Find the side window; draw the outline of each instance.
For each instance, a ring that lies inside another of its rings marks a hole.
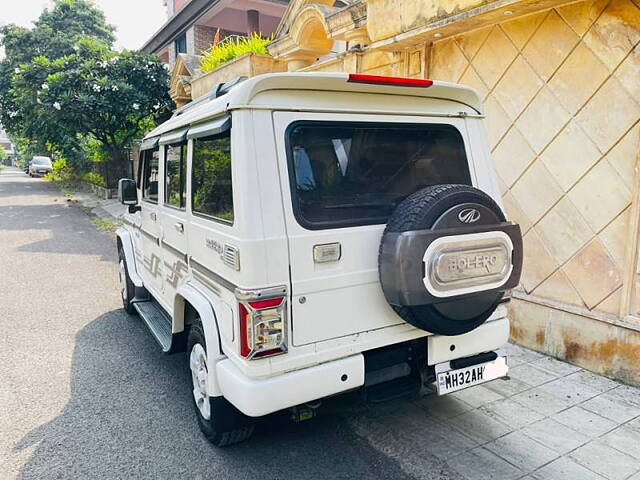
[[[194,213],[208,216],[232,224],[234,217],[232,187],[230,131],[228,129],[225,133],[214,136],[195,139],[194,144],[192,172],[192,208]]]
[[[178,208],[184,209],[186,205],[186,144],[182,143],[180,144],[166,145],[165,150],[165,204]]]
[[[143,189],[142,196],[144,200],[155,203],[158,203],[158,188],[159,156],[159,151],[156,147],[156,149],[144,151],[142,160],[143,162],[143,175],[141,180]]]

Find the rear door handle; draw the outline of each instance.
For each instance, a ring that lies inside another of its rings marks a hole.
[[[155,212],[151,212],[149,215],[150,219],[155,222],[157,217]]]
[[[184,227],[183,223],[179,222],[178,222],[174,224],[174,226],[179,233],[184,233]]]

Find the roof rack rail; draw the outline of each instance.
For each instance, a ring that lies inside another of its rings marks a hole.
[[[172,116],[172,118],[176,117],[182,114],[205,101],[212,100],[221,96],[229,92],[235,86],[245,81],[248,77],[244,76],[240,76],[228,82],[216,84],[212,89],[209,94],[205,94],[177,109]]]
[[[240,76],[230,81],[225,83],[219,83],[213,88],[209,97],[211,99],[217,98],[227,93],[234,87],[243,82],[247,80],[248,77],[244,76]]]

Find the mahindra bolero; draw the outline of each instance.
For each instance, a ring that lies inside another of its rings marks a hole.
[[[519,227],[505,218],[483,126],[483,108],[476,92],[465,86],[436,81],[335,73],[277,73],[218,85],[212,92],[177,111],[172,118],[147,135],[142,144],[138,178],[120,180],[119,197],[129,210],[117,235],[122,301],[127,312],[139,314],[165,353],[186,352],[195,414],[205,436],[218,447],[241,441],[252,435],[254,418],[289,408],[296,419],[311,417],[324,397],[359,389],[365,400],[374,402],[432,390],[441,395],[506,376],[508,366],[503,348],[510,334],[506,305],[510,289],[518,284],[522,262],[522,241]]]

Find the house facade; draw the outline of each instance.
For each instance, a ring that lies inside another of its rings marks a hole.
[[[512,293],[512,339],[524,345],[632,384],[640,384],[640,266],[639,262],[640,200],[640,0],[591,0],[585,1],[537,0],[291,0],[268,49],[278,70],[341,72],[437,79],[468,84],[476,89],[484,101],[487,131],[506,211],[523,228],[525,259],[521,285]],[[226,80],[225,66],[208,75]]]
[[[233,35],[244,36],[256,32],[268,37],[274,33],[287,6],[289,0],[163,0],[167,9],[168,20],[145,44],[141,49],[144,52],[157,54],[172,69],[180,54],[189,55],[199,55],[213,44],[216,33],[219,28],[221,38]]]
[[[143,52],[157,54],[171,72],[171,95],[178,107],[187,103],[197,96],[192,93],[191,79],[200,76],[199,66],[202,52],[210,48],[218,35],[218,41],[231,36],[248,36],[255,32],[265,37],[273,36],[290,0],[163,0],[167,10],[168,20],[141,48]]]

